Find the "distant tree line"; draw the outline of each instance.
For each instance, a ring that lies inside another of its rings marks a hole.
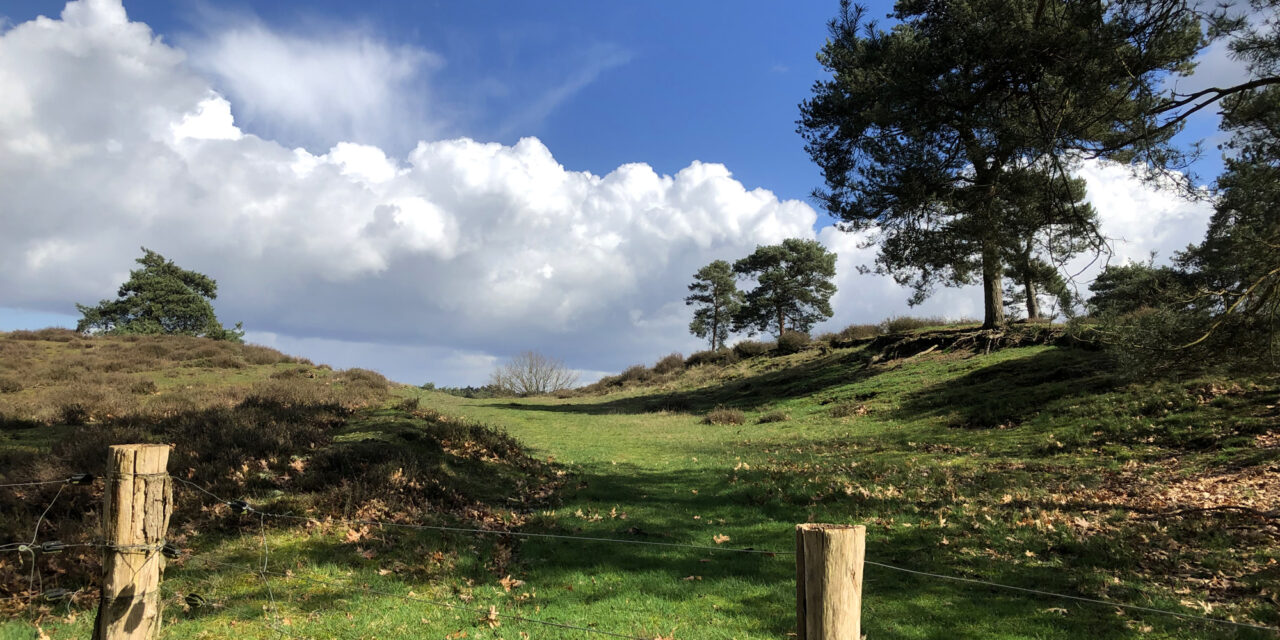
[[[789,331],[808,332],[815,323],[832,316],[830,299],[837,289],[834,283],[836,255],[816,241],[791,238],[777,245],[758,246],[753,253],[731,264],[723,260],[717,260],[699,270],[688,288],[690,293],[685,299],[686,305],[696,306],[690,328],[692,335],[707,339],[713,350],[723,348],[730,334],[744,331],[750,334],[773,331],[779,338]],[[754,287],[744,293],[737,287],[740,279],[754,282]]]

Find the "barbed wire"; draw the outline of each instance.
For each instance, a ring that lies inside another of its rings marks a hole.
[[[905,573],[959,582],[968,583],[1056,598],[1071,600],[1132,610],[1178,617],[1225,625],[1230,625],[1280,633],[1280,628],[1244,623],[1223,619],[1171,611],[1138,605],[1133,605],[1098,599],[1057,593],[1030,588],[1002,584],[984,580],[929,572],[905,568],[883,563],[864,560],[864,564]]]
[[[485,529],[450,526],[403,523],[362,519],[338,518],[329,518],[333,521],[349,524],[447,532],[520,537],[623,544],[691,549],[713,552],[730,553],[744,553],[771,556],[781,556],[794,555],[794,551],[767,550],[692,544],[684,543],[631,540],[614,538]],[[318,518],[260,511],[245,501],[227,500],[188,480],[176,478],[179,482],[193,487],[222,503],[244,512],[251,512],[273,518],[320,523]]]
[[[55,484],[66,483],[66,479],[62,480],[38,481],[16,483],[0,484],[0,488],[36,486]]]
[[[33,603],[43,590],[43,577],[38,570],[37,552],[50,553],[70,548],[94,547],[119,551],[142,550],[162,555],[179,552],[166,542],[159,545],[115,545],[102,541],[66,544],[56,541],[38,543],[40,528],[69,484],[88,485],[96,478],[89,474],[76,474],[66,479],[5,484],[0,484],[0,488],[62,484],[37,518],[30,541],[0,544],[0,552],[17,552],[28,556],[32,564],[27,597]],[[327,518],[344,524],[445,532],[624,544],[718,552],[743,553],[773,556],[794,555],[794,552],[599,537],[497,530],[451,526],[418,524],[347,518]],[[247,571],[261,578],[269,603],[269,627],[283,635],[295,637],[280,624],[279,609],[268,576],[276,576],[338,587],[336,583],[269,570],[270,553],[265,527],[267,518],[321,523],[317,518],[257,510],[245,500],[227,500],[195,482],[166,474],[122,474],[133,475],[166,476],[232,508],[236,514],[258,514],[261,543],[261,564]],[[1043,597],[1061,599],[1223,625],[1280,633],[1280,628],[1212,617],[998,583],[980,579],[922,571],[864,559],[866,565],[914,575],[1030,594]],[[438,605],[447,608],[501,617],[525,622],[637,640],[642,638],[577,626],[476,609],[422,597],[377,590],[364,585],[361,589],[369,593]],[[237,565],[201,558],[201,562],[240,569]]]
[[[602,630],[589,627],[525,617],[520,615],[498,612],[494,609],[481,609],[460,605],[446,601],[427,598],[413,594],[402,594],[375,589],[367,586],[359,586],[354,590],[379,595],[440,606],[451,609],[522,622],[566,629],[632,640],[652,640],[647,638]],[[349,592],[353,590],[349,585],[343,585],[336,582],[308,577],[290,573],[267,570],[261,570],[205,558],[199,558],[194,561],[218,566],[233,568],[250,573],[260,572],[290,580],[299,580],[328,587],[340,591]]]

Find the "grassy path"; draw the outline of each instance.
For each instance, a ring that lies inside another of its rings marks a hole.
[[[1056,449],[1094,425],[1052,421],[1012,431],[960,430],[944,426],[957,410],[979,415],[1021,410],[1020,404],[1035,404],[1038,410],[1079,402],[1079,374],[1046,378],[1028,399],[1007,388],[987,399],[932,412],[910,407],[910,389],[946,386],[983,368],[1007,368],[1019,376],[1025,366],[1074,366],[1051,349],[1018,349],[983,361],[941,361],[863,379],[835,380],[817,393],[785,394],[786,379],[754,395],[715,390],[712,397],[682,396],[706,407],[722,403],[749,408],[746,425],[706,425],[694,414],[649,411],[669,398],[615,396],[565,401],[435,399],[442,409],[505,427],[519,439],[574,471],[564,504],[540,524],[579,535],[709,544],[726,535],[724,546],[791,551],[795,522],[869,522],[868,559],[947,574],[980,577],[1001,583],[1193,613],[1171,595],[1145,591],[1126,540],[1081,538],[1050,524],[1026,524],[1047,512],[1031,508],[1057,485],[1086,487],[1123,460],[1084,452],[1056,455]],[[564,591],[553,600],[567,618],[597,621],[601,629],[656,632],[690,638],[778,638],[793,630],[794,574],[790,556],[761,557],[582,543],[525,543],[526,580]],[[948,582],[870,567],[866,584],[864,630],[870,638],[1272,637],[1266,633]],[[832,419],[831,399],[868,397],[869,415]],[[754,425],[755,418],[775,409],[788,413],[788,421]],[[1012,494],[1019,502],[998,515],[987,505],[969,514],[968,505],[1010,503]],[[1101,405],[1117,403],[1118,397],[1093,399]]]

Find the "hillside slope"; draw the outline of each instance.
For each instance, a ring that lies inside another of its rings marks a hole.
[[[1117,378],[1102,352],[1057,345],[1054,337],[1003,336],[992,349],[963,329],[861,341],[853,345],[814,344],[798,354],[749,357],[733,364],[627,372],[582,397],[473,400],[432,394],[429,401],[451,411],[499,424],[543,454],[553,455],[574,472],[551,531],[628,538],[634,528],[662,540],[708,544],[724,536],[736,546],[789,551],[794,523],[812,521],[868,524],[868,559],[903,568],[1275,627],[1280,623],[1280,513],[1280,389],[1275,376],[1217,376],[1139,383]],[[918,638],[1203,638],[1274,637],[1268,632],[994,589],[870,567],[863,625],[869,637]],[[547,547],[522,577],[534,585],[599,581],[611,587],[580,594],[579,618],[631,603],[622,594],[658,592],[651,605],[666,616],[630,619],[635,628],[665,624],[687,630],[681,637],[779,637],[792,629],[792,571],[784,560],[774,565],[710,557],[629,560],[625,551],[584,559]],[[700,577],[682,585],[674,574]]]
[[[640,367],[565,398],[470,399],[389,384],[371,371],[330,371],[265,349],[178,338],[81,338],[63,331],[0,335],[0,399],[0,484],[99,470],[106,443],[157,440],[176,444],[172,472],[223,498],[241,498],[294,521],[235,514],[200,491],[180,491],[171,537],[189,554],[166,570],[166,637],[582,638],[584,629],[643,638],[782,638],[794,630],[793,526],[807,520],[869,525],[863,630],[872,638],[1271,638],[1272,632],[981,586],[893,570],[887,566],[1251,624],[1280,626],[1280,526],[1280,386],[1275,375],[1217,376],[1139,383],[1118,378],[1103,353],[1074,347],[1042,328],[985,338],[966,328],[869,339],[819,342],[787,355],[772,353],[694,367],[675,357],[655,369]],[[29,638],[33,622],[50,638],[83,637],[92,613],[96,549],[39,557],[37,587],[79,589],[71,604],[30,600],[32,567],[19,555],[0,556],[0,603],[14,620],[0,625],[0,638]],[[90,540],[101,483],[88,487],[0,489],[0,518],[7,540],[27,540],[42,509],[57,497],[40,539]],[[528,538],[370,526],[364,520],[569,537]]]
[[[0,610],[16,620],[0,627],[0,637],[30,637],[32,621],[54,637],[84,637],[101,568],[99,549],[74,545],[96,544],[107,446],[116,443],[160,442],[174,445],[168,470],[179,478],[169,539],[193,556],[170,567],[166,580],[172,612],[185,608],[180,594],[195,592],[228,609],[210,618],[207,611],[168,617],[166,637],[196,636],[237,624],[247,610],[258,609],[259,583],[244,584],[241,572],[212,572],[199,561],[251,565],[266,544],[283,547],[279,558],[317,567],[344,567],[380,554],[379,562],[405,563],[418,556],[424,543],[443,560],[433,569],[416,564],[407,574],[443,577],[458,581],[487,579],[510,562],[509,542],[442,539],[438,536],[393,535],[342,523],[342,519],[361,518],[503,530],[519,523],[512,510],[526,511],[543,504],[560,481],[551,466],[527,456],[519,443],[497,430],[427,411],[376,372],[357,369],[336,371],[262,347],[175,336],[84,337],[63,329],[0,334],[0,485],[60,480],[81,472],[98,478],[88,486],[54,484],[0,488],[0,544],[56,540],[74,546],[63,553],[0,554]],[[244,499],[260,510],[296,516],[268,522],[251,514],[235,514],[223,501]],[[72,593],[70,602],[48,602],[43,595],[60,588]],[[379,601],[362,614],[376,619],[388,606]]]

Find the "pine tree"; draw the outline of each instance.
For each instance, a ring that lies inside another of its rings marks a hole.
[[[215,339],[241,341],[243,334],[240,322],[232,329],[225,329],[215,316],[211,301],[216,298],[217,285],[215,280],[203,274],[183,269],[156,252],[143,247],[143,256],[135,261],[142,267],[131,271],[129,279],[119,287],[117,300],[101,300],[97,306],[75,305],[82,316],[76,331],[116,334],[179,334],[209,337]]]
[[[694,276],[695,280],[688,287],[690,295],[685,298],[686,305],[702,305],[695,309],[694,317],[690,325],[690,331],[695,336],[708,339],[712,350],[723,348],[728,337],[733,319],[738,314],[742,301],[742,294],[737,287],[732,267],[727,261],[717,260],[700,269]]]
[[[744,303],[734,322],[735,330],[746,330],[753,333],[776,329],[778,337],[788,330],[807,332],[815,323],[833,316],[830,299],[837,289],[834,283],[836,255],[828,250],[815,240],[792,239],[784,240],[780,245],[758,246],[752,254],[736,262],[733,267],[734,273],[756,280],[756,286],[745,295]]]
[[[815,84],[813,97],[802,104],[799,128],[811,157],[823,170],[826,188],[814,193],[845,230],[871,231],[879,247],[875,269],[914,289],[911,303],[921,302],[937,286],[983,285],[985,327],[1003,324],[1002,282],[1006,249],[1020,240],[1016,209],[1001,206],[1013,174],[1048,169],[1057,181],[1068,178],[1074,151],[1092,147],[1102,154],[1133,156],[1139,137],[1145,158],[1158,162],[1176,156],[1168,142],[1179,126],[1161,126],[1162,86],[1169,74],[1190,71],[1190,59],[1203,45],[1198,17],[1186,11],[1157,15],[1151,3],[1103,3],[1081,0],[1047,3],[1042,0],[900,0],[892,16],[899,23],[884,31],[844,0],[818,58],[833,77]],[[1082,226],[1087,242],[1101,242],[1097,230]]]

